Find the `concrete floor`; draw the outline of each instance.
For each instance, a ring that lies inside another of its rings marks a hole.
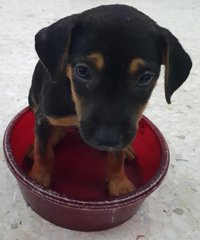
[[[0,101],[0,137],[1,141],[0,150],[0,240],[36,240],[95,239],[99,240],[120,239],[126,240],[139,239],[143,240],[151,239],[160,240],[191,239],[195,240],[200,239],[200,163],[199,159],[200,153],[200,110],[199,106],[200,102],[199,92],[200,86],[200,59],[199,55],[200,51],[200,0],[183,0],[179,1],[169,0],[160,1],[156,0],[114,1],[110,0],[104,1],[75,0],[71,1],[63,0],[56,1],[50,0],[30,1],[12,0],[0,0]],[[30,84],[32,72],[37,59],[34,49],[34,34],[41,28],[48,25],[58,19],[65,16],[97,5],[113,3],[118,3],[133,5],[153,18],[162,26],[170,29],[178,38],[190,55],[193,61],[193,67],[190,77],[180,90],[173,96],[172,105],[167,105],[164,98],[162,74],[145,114],[156,124],[163,133],[169,143],[171,154],[171,162],[168,174],[161,187],[152,194],[133,218],[120,226],[106,231],[90,233],[77,232],[60,228],[53,225],[40,217],[27,206],[20,193],[15,180],[7,168],[3,155],[2,140],[5,128],[12,117],[27,104],[27,95]]]

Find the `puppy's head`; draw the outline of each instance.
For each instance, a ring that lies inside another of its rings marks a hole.
[[[72,94],[76,110],[80,123],[80,132],[84,140],[90,145],[98,149],[113,150],[118,150],[123,148],[129,144],[133,138],[137,130],[139,120],[159,76],[161,63],[165,65],[165,93],[167,102],[170,103],[170,98],[173,93],[187,78],[191,68],[191,60],[178,41],[168,30],[160,27],[152,20],[142,13],[131,7],[120,5],[112,5],[110,6],[102,6],[61,20],[47,28],[41,30],[36,36],[36,50],[42,62],[49,72],[53,81],[59,81],[59,76],[64,74],[67,76],[66,81],[70,81]]]

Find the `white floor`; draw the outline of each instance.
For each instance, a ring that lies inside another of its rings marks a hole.
[[[200,0],[165,0],[161,1],[155,0],[116,1],[90,0],[62,0],[56,1],[50,0],[30,1],[12,0],[0,0],[0,129],[0,137],[1,141],[0,150],[0,240],[66,240],[80,239],[91,240],[116,239],[131,240],[136,239],[145,240],[149,239],[162,240],[188,239],[196,240],[200,239],[200,120],[200,24]],[[34,49],[34,34],[41,28],[64,16],[95,6],[103,4],[116,3],[116,2],[133,5],[153,18],[161,25],[170,29],[179,39],[185,48],[190,54],[193,60],[193,69],[188,80],[184,85],[173,97],[173,104],[169,106],[165,103],[162,76],[146,111],[146,115],[158,126],[168,140],[172,157],[168,175],[159,189],[148,198],[139,211],[132,219],[120,226],[106,231],[91,233],[76,232],[57,227],[41,218],[28,207],[22,198],[15,180],[7,168],[3,155],[2,140],[5,128],[11,118],[22,108],[27,105],[27,95],[30,84],[32,72],[37,59]]]

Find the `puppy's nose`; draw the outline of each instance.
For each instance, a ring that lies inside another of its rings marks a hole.
[[[118,145],[119,145],[120,141],[120,135],[118,131],[114,129],[108,128],[102,128],[98,130],[97,130],[95,134],[95,138],[98,144],[98,145],[106,147],[114,147]]]

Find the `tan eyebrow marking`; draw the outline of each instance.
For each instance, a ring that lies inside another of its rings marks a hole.
[[[136,73],[139,68],[139,67],[144,66],[145,66],[145,61],[141,58],[135,58],[130,62],[129,69],[129,73],[132,74]]]
[[[103,56],[101,53],[94,53],[90,54],[88,57],[87,55],[87,59],[93,62],[98,70],[102,70],[105,64]]]

